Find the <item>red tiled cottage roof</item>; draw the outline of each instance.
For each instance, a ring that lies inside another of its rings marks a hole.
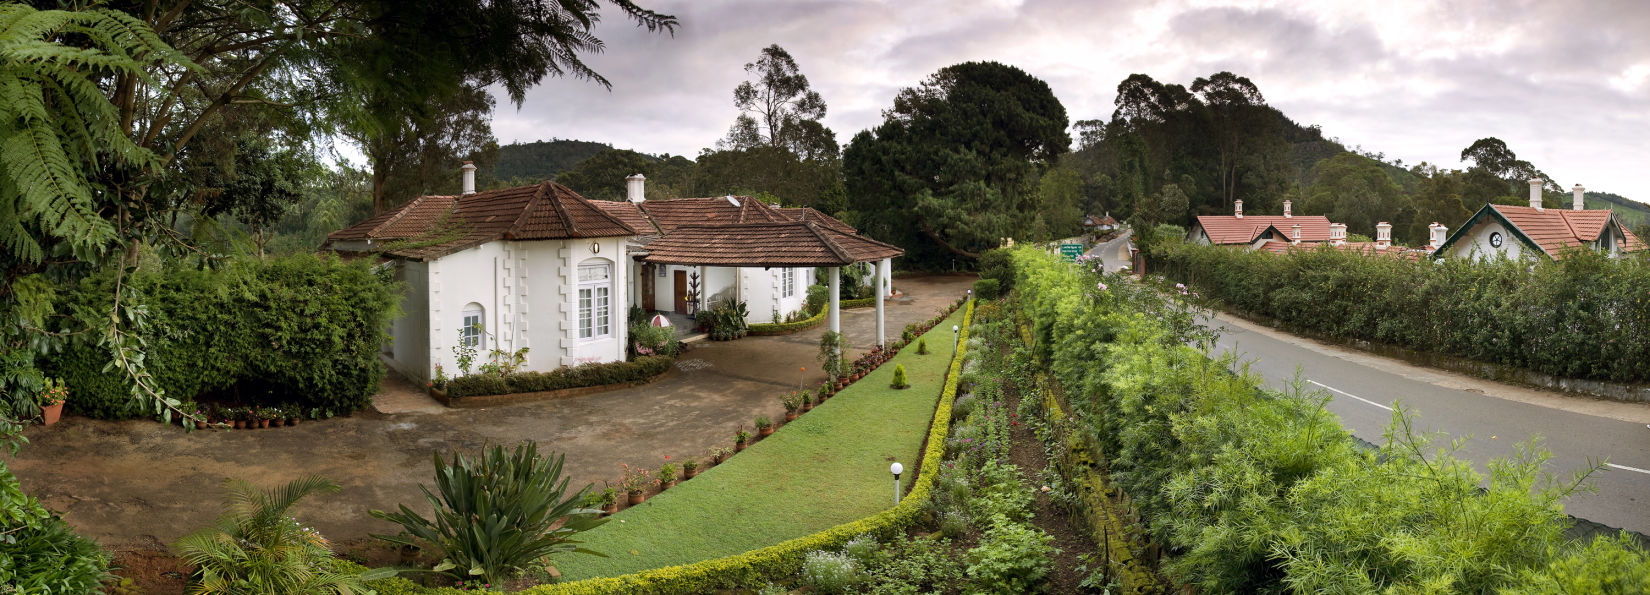
[[[1445,242],[1444,247],[1448,247],[1470,230],[1478,220],[1492,213],[1513,229],[1515,233],[1553,259],[1562,258],[1566,250],[1589,245],[1597,240],[1609,229],[1614,218],[1612,210],[1590,210],[1538,209],[1533,207],[1487,204]],[[1644,242],[1625,227],[1617,224],[1624,236],[1621,251],[1637,251],[1645,248]]]
[[[334,241],[360,240],[386,241],[386,254],[420,260],[429,260],[498,239],[531,240],[614,237],[638,235],[636,229],[562,185],[550,181],[538,184],[477,193],[459,197],[445,196],[420,197],[393,211],[379,215],[329,235],[326,248]]]
[[[591,203],[624,222],[643,235],[657,235],[658,231],[654,224],[636,204],[626,201],[593,200]]]
[[[722,197],[661,199],[645,201],[640,205],[641,209],[663,233],[670,234],[675,228],[686,225],[714,225],[738,223],[761,223],[786,222],[792,220],[772,207],[746,196],[728,196]]]
[[[858,230],[842,221],[810,207],[779,207],[778,211],[789,219],[796,221],[812,222],[824,227],[831,228],[844,233],[857,234]]]
[[[1209,238],[1211,244],[1246,244],[1255,242],[1269,226],[1282,231],[1283,237],[1289,238],[1294,224],[1301,224],[1301,242],[1315,242],[1328,241],[1330,234],[1330,221],[1324,216],[1300,216],[1286,217],[1279,215],[1247,215],[1241,218],[1232,215],[1218,216],[1203,215],[1196,218],[1196,229],[1201,229]]]
[[[794,266],[830,267],[894,257],[904,253],[894,246],[806,221],[784,222],[707,225],[682,225],[646,247],[650,253],[644,260],[649,263],[743,267]]]

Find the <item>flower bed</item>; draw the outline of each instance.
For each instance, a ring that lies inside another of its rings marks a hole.
[[[549,372],[524,372],[506,375],[477,374],[450,379],[443,387],[432,387],[431,395],[450,406],[467,407],[518,401],[524,398],[534,399],[585,393],[575,393],[567,391],[618,388],[651,382],[672,369],[675,358],[668,356],[641,356],[632,361],[589,364],[562,368]],[[470,404],[466,402],[489,396],[505,396],[515,400],[476,401],[483,404]]]

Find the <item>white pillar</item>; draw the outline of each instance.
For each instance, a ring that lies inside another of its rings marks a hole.
[[[828,327],[831,332],[840,333],[840,267],[833,267],[829,268],[829,284],[830,298],[828,314]]]
[[[883,259],[877,262],[874,276],[876,320],[876,347],[885,347],[885,321],[884,298],[886,292],[884,286],[883,275],[887,270],[889,259]]]

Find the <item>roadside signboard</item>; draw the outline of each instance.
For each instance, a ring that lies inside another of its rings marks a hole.
[[[1069,262],[1075,262],[1076,258],[1084,252],[1081,244],[1069,243],[1060,244],[1060,253],[1064,261]]]

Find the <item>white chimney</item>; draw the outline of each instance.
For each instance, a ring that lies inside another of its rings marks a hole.
[[[1573,196],[1573,210],[1585,210],[1584,196],[1585,188],[1579,184],[1577,184],[1572,188]]]
[[[639,204],[645,201],[644,191],[645,175],[638,173],[626,177],[627,195],[628,202]]]
[[[1299,244],[1301,240],[1301,224],[1293,224],[1291,238],[1292,236],[1292,244]]]
[[[1346,225],[1343,223],[1332,223],[1330,226],[1330,240],[1332,245],[1344,245],[1346,237]]]
[[[1446,234],[1447,228],[1436,222],[1429,225],[1430,239],[1429,250],[1436,251],[1446,240]]]
[[[477,168],[472,161],[463,161],[462,169],[462,195],[475,194],[475,171]]]
[[[1288,218],[1292,218],[1292,201],[1288,200],[1284,200],[1282,204],[1283,206],[1283,217]]]
[[[1234,201],[1235,215],[1236,218],[1243,218],[1243,201],[1240,199]]]
[[[1539,177],[1529,179],[1530,190],[1529,201],[1532,208],[1539,210],[1543,210],[1542,201],[1542,189],[1544,181]]]
[[[1376,224],[1376,243],[1375,248],[1378,250],[1383,250],[1391,245],[1391,236],[1392,224],[1383,221]]]

